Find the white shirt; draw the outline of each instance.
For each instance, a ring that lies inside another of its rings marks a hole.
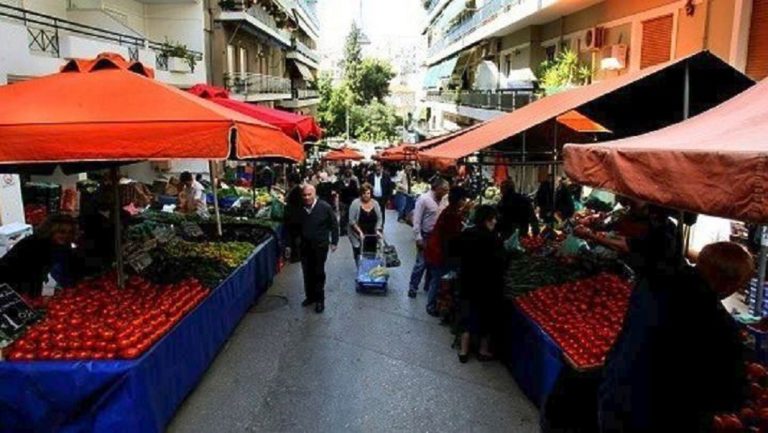
[[[383,175],[374,174],[374,181],[373,196],[376,197],[381,197],[383,196],[383,192],[381,184],[382,182]]]
[[[207,200],[204,188],[202,184],[194,180],[188,190],[188,200],[192,201],[188,203],[188,209],[194,208],[197,215],[206,218],[209,216],[207,205]]]
[[[304,208],[307,214],[311,214],[312,211],[317,203],[318,199],[316,198],[310,207],[307,207],[305,204]]]
[[[689,250],[698,253],[708,244],[725,241],[730,241],[731,231],[731,221],[726,219],[704,215],[699,215],[696,223],[692,226],[690,238]]]

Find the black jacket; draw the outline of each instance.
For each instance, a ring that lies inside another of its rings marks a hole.
[[[303,209],[302,187],[299,184],[290,190],[286,198],[286,203],[284,215],[285,222],[290,225],[296,225],[300,224],[301,218],[301,213]]]
[[[383,197],[387,198],[392,196],[395,189],[395,185],[390,176],[385,170],[382,174],[381,186]],[[375,189],[375,173],[373,173],[368,176],[367,181],[371,186],[371,187]],[[380,204],[383,206],[386,204],[382,203]]]
[[[539,235],[539,224],[535,212],[532,201],[524,195],[515,192],[511,192],[504,195],[498,206],[499,216],[499,220],[497,228],[503,239],[506,239],[513,234],[516,229],[521,237],[527,235],[531,226],[533,229],[533,235]]]
[[[489,308],[498,303],[502,297],[504,266],[505,262],[502,243],[496,233],[490,231],[483,227],[474,227],[464,230],[455,244],[460,260],[460,297],[471,302],[481,308]]]
[[[33,235],[20,241],[4,256],[0,260],[0,283],[5,283],[11,286],[14,290],[23,295],[37,297],[41,295],[43,283],[47,280],[48,273],[52,270],[53,262],[54,247],[50,240],[41,238]]]
[[[312,209],[311,213],[307,213],[306,208],[300,209],[301,233],[302,244],[307,244],[319,247],[326,247],[330,244],[337,245],[339,238],[339,224],[335,213],[330,205],[325,201],[318,199],[315,205]]]

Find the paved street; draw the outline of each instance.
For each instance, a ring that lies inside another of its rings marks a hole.
[[[322,316],[300,306],[303,296],[300,265],[289,265],[277,278],[269,293],[242,321],[199,385],[179,410],[168,431],[172,433],[211,432],[509,432],[522,433],[538,431],[537,411],[521,393],[505,368],[498,363],[482,364],[474,360],[465,365],[459,364],[449,330],[425,313],[426,294],[421,291],[416,301],[406,297],[407,283],[414,254],[409,227],[396,222],[395,213],[389,212],[385,234],[398,248],[404,266],[391,271],[389,295],[385,297],[358,295],[354,290],[354,266],[347,237],[342,238],[339,250],[329,258],[326,310]]]

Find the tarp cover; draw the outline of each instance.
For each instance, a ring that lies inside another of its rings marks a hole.
[[[303,159],[303,148],[275,127],[197,97],[151,78],[151,69],[123,60],[119,55],[107,54],[92,60],[73,60],[66,64],[59,73],[0,87],[0,164],[49,163],[63,163],[97,161],[161,160],[187,158],[209,159],[278,157],[299,160]],[[237,155],[229,155],[233,143]]]
[[[750,222],[768,223],[768,79],[741,94],[713,109],[681,123],[637,137],[589,145],[566,145],[565,150],[565,170],[570,177],[580,183],[635,197],[672,208]]]
[[[77,361],[0,362],[0,433],[91,433],[162,433],[189,391],[193,389],[241,318],[253,303],[267,288],[275,274],[278,257],[275,238],[270,238],[245,264],[239,268],[149,351],[134,361]]]
[[[240,101],[229,99],[229,92],[223,88],[202,84],[198,84],[189,89],[190,93],[210,100],[220,105],[281,129],[287,135],[299,141],[316,141],[323,137],[322,130],[313,117],[296,114]]]
[[[447,141],[424,152],[423,157],[454,161],[503,142],[519,134],[546,122],[552,122],[559,116],[576,109],[585,116],[612,131],[616,139],[647,132],[682,120],[683,86],[685,70],[689,66],[691,81],[691,113],[701,113],[751,86],[755,83],[711,53],[705,51],[696,54],[652,67],[545,97],[523,107],[483,123],[478,128]]]
[[[364,159],[363,155],[357,151],[349,148],[344,147],[340,149],[329,151],[323,158],[324,160],[329,161],[353,161],[351,160],[358,161]]]

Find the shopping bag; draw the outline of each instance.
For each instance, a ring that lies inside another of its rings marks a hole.
[[[397,251],[394,245],[390,245],[385,242],[382,251],[382,252],[386,268],[392,268],[399,267],[401,264]]]

